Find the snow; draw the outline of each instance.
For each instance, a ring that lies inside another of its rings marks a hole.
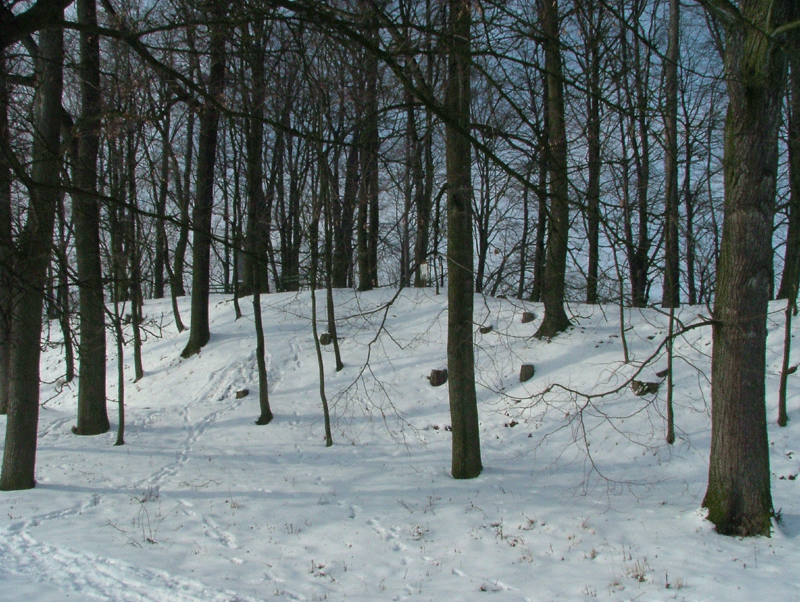
[[[50,602],[69,600],[220,602],[267,600],[626,601],[782,601],[800,600],[800,478],[798,375],[789,380],[789,427],[774,426],[783,336],[782,303],[772,304],[769,318],[768,403],[774,504],[781,518],[771,538],[736,539],[717,535],[702,513],[709,445],[709,375],[711,334],[708,327],[693,329],[677,340],[675,372],[676,444],[664,443],[664,386],[656,396],[636,397],[624,383],[667,335],[666,315],[656,310],[626,309],[624,334],[633,362],[624,365],[618,307],[570,306],[575,328],[549,342],[531,338],[543,311],[540,305],[477,296],[475,340],[484,473],[472,481],[451,479],[447,386],[433,388],[426,378],[432,369],[446,367],[446,296],[426,290],[395,291],[337,292],[337,315],[345,370],[335,374],[332,349],[325,348],[327,394],[332,403],[334,447],[325,448],[317,366],[311,331],[309,292],[262,296],[273,422],[260,427],[251,299],[241,299],[244,317],[236,322],[230,297],[211,297],[211,342],[193,359],[178,358],[189,334],[176,334],[168,301],[147,302],[148,334],[144,346],[145,379],[132,383],[131,347],[126,347],[126,445],[116,447],[116,360],[109,337],[108,379],[112,432],[96,437],[75,437],[76,384],[63,384],[62,347],[50,344],[42,356],[42,387],[36,489],[1,493],[4,510],[0,527],[0,600]],[[705,308],[687,307],[677,313],[685,325],[702,321]],[[650,381],[667,363],[662,353],[637,378]],[[534,363],[537,375],[522,385],[518,378],[521,363]],[[522,311],[534,311],[537,321],[521,325]],[[618,390],[589,400],[582,394]],[[493,325],[491,333],[479,334],[477,325]],[[188,319],[188,298],[180,302]]]

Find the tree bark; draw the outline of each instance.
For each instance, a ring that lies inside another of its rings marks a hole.
[[[664,72],[665,90],[665,174],[666,178],[665,195],[665,211],[664,284],[662,294],[662,306],[666,308],[674,308],[680,305],[680,267],[678,226],[679,216],[678,165],[677,121],[678,101],[678,70],[679,48],[680,8],[679,0],[670,0],[669,40]]]
[[[170,153],[169,148],[169,135],[171,124],[171,110],[167,109],[164,118],[162,133],[162,150],[160,170],[160,178],[156,208],[156,236],[153,271],[153,298],[162,299],[165,293],[165,281],[164,277],[166,265],[168,260],[168,245],[165,227],[166,215],[166,206],[170,180],[169,157]]]
[[[471,146],[470,137],[471,115],[470,109],[471,17],[471,0],[448,0],[448,74],[445,93],[445,112],[450,118],[445,129],[448,214],[448,332],[447,349],[449,380],[449,396],[452,427],[452,476],[457,479],[476,478],[482,470],[477,402],[474,371],[473,326],[474,283],[473,272]]]
[[[209,317],[210,256],[212,219],[214,196],[214,178],[218,132],[219,110],[214,103],[207,101],[200,110],[200,127],[197,168],[197,191],[192,218],[193,234],[192,265],[192,282],[190,338],[180,356],[187,358],[197,353],[210,340]],[[225,37],[219,20],[226,12],[221,0],[215,0],[211,5],[211,12],[215,22],[211,28],[210,61],[208,80],[208,91],[211,97],[220,100],[224,91],[225,65]]]
[[[770,484],[769,449],[765,403],[766,322],[772,259],[772,231],[775,199],[781,95],[785,73],[785,59],[777,44],[765,34],[787,20],[792,0],[741,0],[739,6],[744,22],[752,23],[754,27],[745,27],[738,23],[729,25],[725,57],[726,80],[730,99],[725,128],[725,210],[714,313],[712,369],[712,437],[707,491],[703,503],[718,533],[738,536],[769,535],[773,511]]]
[[[34,97],[34,121],[36,134],[33,138],[30,199],[30,208],[25,226],[18,239],[15,266],[21,280],[17,291],[12,317],[12,344],[10,396],[2,469],[0,476],[0,491],[27,489],[36,486],[34,477],[39,404],[39,378],[40,340],[42,329],[42,313],[47,270],[50,259],[55,215],[60,194],[59,187],[61,163],[59,154],[63,63],[63,34],[61,28],[44,29],[39,36],[39,56],[35,60],[39,84]]]
[[[187,115],[186,138],[186,149],[185,153],[183,179],[179,196],[180,204],[180,226],[174,252],[172,274],[170,278],[171,292],[173,298],[185,296],[186,294],[184,283],[185,258],[191,225],[190,220],[190,211],[191,203],[190,199],[191,179],[191,174],[193,166],[194,146],[194,134],[195,114],[191,107]],[[178,313],[175,312],[179,333],[184,329]]]
[[[269,402],[268,387],[268,374],[266,364],[265,342],[262,319],[262,315],[260,291],[261,286],[258,280],[260,272],[260,266],[256,265],[252,275],[256,278],[253,284],[253,305],[257,347],[256,352],[257,365],[259,380],[259,399],[260,413],[259,417],[256,421],[256,425],[264,425],[268,424],[272,421],[273,417]]]
[[[601,119],[600,112],[602,93],[600,85],[601,67],[601,57],[600,46],[602,38],[601,27],[604,11],[597,9],[595,2],[587,2],[584,10],[583,19],[584,38],[588,47],[587,68],[587,97],[586,101],[588,121],[587,126],[587,152],[588,166],[586,200],[586,217],[588,253],[586,303],[593,304],[598,303],[598,283],[600,259],[599,254],[600,208],[600,183],[602,163],[601,150]]]
[[[790,299],[800,277],[800,60],[792,59],[789,92],[788,146],[790,194],[788,212],[788,222],[784,260],[784,269],[776,299]]]
[[[550,173],[549,230],[542,296],[544,303],[544,316],[536,335],[540,337],[552,337],[567,329],[571,324],[564,308],[566,264],[568,247],[569,223],[569,187],[567,167],[567,148],[564,105],[562,61],[559,43],[560,26],[557,0],[544,0],[542,7],[542,20],[545,54],[545,69],[547,74],[548,134],[548,146],[546,155]]]
[[[245,293],[254,292],[256,283],[263,288],[259,292],[268,292],[268,268],[266,246],[266,241],[269,236],[269,210],[263,186],[264,176],[263,160],[265,103],[266,99],[266,76],[264,62],[266,58],[266,36],[254,25],[255,31],[251,34],[249,26],[245,26],[245,53],[250,67],[252,86],[252,96],[248,96],[248,116],[245,121],[246,129],[247,216],[245,272]],[[282,133],[276,132],[275,152],[280,151]],[[270,178],[271,183],[276,180],[273,173]],[[261,270],[257,275],[254,270]]]
[[[378,155],[380,143],[378,129],[378,58],[368,51],[364,58],[364,123],[362,131],[361,166],[361,187],[359,199],[358,238],[359,273],[359,290],[366,291],[378,286],[377,252],[379,236],[379,190]],[[365,26],[371,38],[377,39],[377,26],[376,19],[370,13]]]
[[[8,268],[13,256],[12,219],[11,191],[12,175],[11,166],[5,157],[5,153],[0,153],[0,414],[7,414],[10,390],[11,330],[12,287],[13,283],[11,272]],[[9,91],[7,78],[5,57],[0,53],[0,142],[7,148],[10,142],[9,129]]]
[[[100,209],[97,194],[97,161],[99,149],[101,105],[99,36],[88,29],[80,33],[80,73],[81,115],[78,144],[77,185],[81,192],[73,196],[73,211],[75,223],[75,242],[79,283],[79,371],[77,422],[73,432],[82,435],[93,435],[107,432],[110,428],[106,400],[106,352],[105,309],[100,240]],[[78,0],[78,20],[90,28],[97,25],[96,4],[94,0]]]
[[[352,135],[351,142],[347,151],[345,166],[345,180],[341,203],[335,203],[333,209],[334,249],[332,272],[332,286],[338,288],[346,288],[352,280],[352,264],[353,250],[352,246],[353,220],[358,199],[359,144],[357,144],[360,135],[357,126]]]

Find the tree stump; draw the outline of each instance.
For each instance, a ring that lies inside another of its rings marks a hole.
[[[536,315],[532,312],[527,312],[527,311],[522,313],[521,322],[523,324],[532,322],[536,319]]]
[[[428,377],[428,379],[432,386],[437,387],[442,385],[447,382],[448,374],[447,369],[433,369]]]
[[[520,370],[519,378],[520,382],[525,382],[529,380],[533,377],[535,373],[535,367],[531,364],[522,364]]]
[[[658,392],[660,386],[660,382],[650,382],[634,380],[631,383],[631,388],[635,395],[642,397],[646,395],[655,394]]]

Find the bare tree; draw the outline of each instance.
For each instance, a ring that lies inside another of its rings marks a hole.
[[[95,0],[78,0],[78,20],[88,28],[80,34],[80,79],[81,117],[79,123],[78,154],[75,166],[77,185],[81,192],[73,196],[73,211],[75,223],[75,244],[78,269],[80,311],[79,370],[77,423],[73,430],[78,435],[92,435],[107,432],[110,427],[106,405],[106,354],[105,311],[100,242],[100,208],[97,193],[97,161],[99,152],[101,104],[100,67],[100,48],[98,35],[90,29],[98,24]]]
[[[473,272],[471,146],[470,135],[471,113],[470,109],[471,17],[472,3],[468,0],[448,0],[448,20],[445,40],[448,53],[448,71],[445,95],[445,109],[449,117],[446,128],[448,239],[447,257],[449,281],[448,292],[448,335],[447,346],[449,394],[452,429],[452,476],[457,479],[476,478],[482,470],[477,402],[474,369],[473,324],[474,283]]]
[[[11,333],[12,349],[10,365],[10,393],[2,471],[0,475],[0,490],[28,489],[35,486],[34,476],[39,405],[39,367],[43,304],[47,269],[50,259],[55,215],[61,192],[59,188],[61,168],[60,152],[61,100],[63,81],[63,34],[60,28],[41,30],[35,65],[38,82],[34,102],[34,131],[29,189],[30,207],[25,225],[16,242],[14,265],[19,281],[15,283]]]
[[[772,32],[787,22],[795,4],[792,0],[740,0],[738,10],[731,5],[725,10],[728,21],[725,57],[726,78],[730,101],[725,132],[725,214],[714,313],[712,371],[712,438],[707,491],[702,505],[708,510],[708,518],[722,535],[769,535],[773,511],[770,484],[769,451],[765,402],[766,317],[770,288],[772,256],[772,233],[777,173],[778,130],[786,65],[782,50]]]
[[[225,36],[223,19],[227,9],[221,0],[211,0],[208,5],[210,22],[209,69],[207,82],[210,99],[205,101],[200,108],[200,125],[197,170],[197,191],[192,216],[193,238],[192,259],[193,257],[190,338],[180,356],[187,358],[199,352],[210,338],[209,321],[210,256],[212,219],[214,199],[214,178],[218,137],[219,107],[217,103],[221,101],[225,83]]]
[[[545,53],[545,69],[547,76],[547,92],[548,146],[546,150],[546,159],[549,166],[550,193],[547,250],[542,296],[545,308],[544,316],[536,336],[552,337],[570,327],[570,321],[564,308],[565,296],[565,279],[569,229],[569,191],[566,132],[563,88],[564,84],[561,53],[559,43],[560,26],[557,0],[543,0],[541,14]]]
[[[6,155],[10,146],[9,125],[9,85],[7,79],[5,55],[0,54],[0,143],[4,151],[0,154],[0,414],[7,414],[10,390],[11,330],[12,288],[13,280],[10,265],[13,255],[11,188],[11,166]]]
[[[679,53],[680,11],[680,0],[670,0],[669,41],[664,70],[665,92],[664,136],[665,150],[665,173],[666,177],[665,196],[665,262],[662,306],[672,308],[677,307],[680,303],[680,268],[678,224],[679,220],[678,153],[677,127],[678,109],[678,69]]]

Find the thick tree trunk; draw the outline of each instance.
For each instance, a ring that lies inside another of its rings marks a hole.
[[[18,240],[14,264],[21,281],[14,303],[11,338],[13,347],[10,369],[11,382],[2,471],[0,475],[0,490],[18,490],[35,487],[34,479],[39,403],[39,368],[43,302],[48,266],[50,259],[55,215],[60,194],[59,179],[61,164],[59,152],[61,117],[63,34],[60,28],[42,30],[39,45],[40,56],[36,60],[39,85],[34,96],[34,121],[36,134],[33,139],[31,177],[32,183],[28,219]]]
[[[703,504],[720,534],[745,536],[769,534],[773,510],[770,486],[769,449],[765,403],[765,373],[766,323],[772,259],[772,232],[777,172],[778,134],[785,63],[782,52],[772,39],[761,33],[770,31],[787,20],[792,1],[741,0],[739,4],[745,22],[752,23],[754,27],[745,27],[737,23],[729,26],[725,60],[727,84],[730,99],[725,130],[725,212],[714,314],[712,370],[712,434],[708,487]]]
[[[252,77],[253,87],[246,125],[247,227],[246,233],[245,288],[246,293],[256,292],[256,285],[260,287],[259,293],[264,292],[264,287],[268,282],[268,277],[265,241],[270,234],[267,225],[269,219],[263,185],[264,175],[263,158],[264,136],[264,106],[266,98],[266,77],[264,68],[266,40],[261,36],[257,36],[255,40],[248,40],[248,56]],[[281,134],[276,134],[276,152],[280,151]]]
[[[197,168],[197,191],[192,219],[193,233],[193,250],[190,338],[180,356],[187,358],[197,353],[210,339],[209,320],[209,305],[211,230],[214,199],[214,179],[218,131],[219,111],[215,104],[207,101],[200,111],[200,127]],[[221,99],[224,91],[225,63],[225,41],[221,23],[217,23],[211,28],[210,61],[208,80],[208,92],[214,99]],[[211,6],[212,16],[220,17],[226,11],[221,1],[215,1]]]
[[[105,309],[100,240],[100,209],[97,195],[97,161],[99,148],[101,100],[100,89],[100,51],[98,34],[85,30],[81,35],[81,127],[78,140],[77,186],[82,192],[73,196],[73,212],[75,223],[75,239],[79,284],[79,318],[80,322],[78,399],[77,422],[73,432],[83,435],[93,435],[106,432],[110,429],[106,400],[106,352]],[[94,0],[78,0],[78,20],[91,28],[97,24],[96,5]]]
[[[10,388],[11,332],[11,294],[13,281],[11,273],[8,268],[13,256],[11,189],[12,176],[11,167],[6,158],[4,153],[0,153],[0,414],[7,414]],[[6,65],[4,56],[0,55],[0,138],[6,147],[10,141],[8,125],[9,93],[6,77]]]
[[[678,101],[678,74],[680,11],[679,0],[670,0],[669,40],[664,72],[665,90],[665,174],[666,178],[665,195],[665,245],[664,284],[662,294],[662,307],[674,308],[680,305],[680,267],[678,223],[679,217],[678,162],[677,121]]]
[[[476,478],[482,470],[477,402],[475,386],[473,336],[473,308],[474,298],[472,221],[471,217],[472,195],[470,128],[471,122],[470,102],[471,22],[471,0],[449,0],[449,29],[447,37],[449,59],[445,103],[445,110],[450,119],[446,125],[445,141],[446,147],[448,214],[448,337],[447,346],[449,395],[452,426],[452,476],[457,479]]]
[[[569,227],[569,187],[567,167],[567,148],[563,88],[562,62],[559,41],[560,29],[557,0],[544,0],[542,7],[542,22],[545,52],[545,69],[547,74],[548,138],[547,161],[550,167],[550,213],[546,261],[543,286],[544,316],[536,335],[542,337],[553,337],[571,326],[564,307],[565,295],[565,282]]]

